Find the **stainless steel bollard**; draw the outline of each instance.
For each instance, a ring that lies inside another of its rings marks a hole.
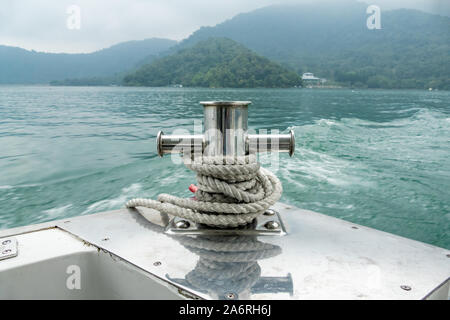
[[[201,135],[165,135],[161,130],[157,136],[157,150],[159,157],[171,153],[191,153],[209,156],[240,156],[262,152],[287,152],[291,157],[295,149],[295,139],[294,132],[291,130],[289,134],[248,134],[248,106],[252,103],[249,101],[208,101],[199,103],[204,106],[204,133]]]

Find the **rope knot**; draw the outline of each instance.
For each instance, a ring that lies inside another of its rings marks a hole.
[[[282,189],[281,182],[274,174],[260,166],[255,155],[237,157],[226,157],[220,156],[204,157],[191,161],[185,161],[185,165],[197,174],[197,185],[198,189],[195,193],[196,201],[188,198],[181,198],[166,194],[159,194],[158,201],[146,199],[134,199],[127,202],[126,206],[130,208],[140,206],[149,207],[170,215],[176,216],[199,223],[221,228],[242,226],[249,223],[271,206],[281,197]]]

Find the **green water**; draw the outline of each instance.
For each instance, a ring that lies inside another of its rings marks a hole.
[[[295,129],[297,143],[295,157],[281,155],[279,165],[273,165],[269,156],[261,156],[261,162],[279,176],[284,186],[283,202],[450,249],[450,92],[405,91],[279,89],[217,89],[87,88],[15,86],[0,86],[0,229],[120,208],[131,197],[155,197],[161,192],[190,196],[187,188],[194,180],[194,175],[182,166],[172,163],[170,157],[158,158],[155,152],[155,136],[160,129],[169,134],[176,128],[192,129],[195,120],[202,120],[201,100],[252,100],[248,122],[253,129]]]

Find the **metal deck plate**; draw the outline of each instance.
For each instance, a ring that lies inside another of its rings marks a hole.
[[[18,255],[17,241],[14,237],[10,237],[8,238],[4,238],[0,239],[0,260],[2,260],[15,257]]]
[[[270,210],[271,214],[263,214],[256,218],[254,222],[247,226],[239,228],[230,229],[216,228],[200,225],[194,222],[176,217],[172,219],[166,229],[166,234],[177,235],[227,235],[252,236],[272,235],[270,236],[279,235],[285,235],[286,233],[284,225],[277,211]]]
[[[207,299],[424,299],[440,287],[448,298],[448,281],[450,274],[450,251],[437,247],[361,226],[321,214],[277,203],[273,208],[280,212],[287,234],[283,236],[224,236],[167,234],[166,227],[151,223],[134,210],[121,210],[68,219],[57,224],[61,228],[88,242],[106,250],[168,282],[177,286],[191,297],[195,296]]]

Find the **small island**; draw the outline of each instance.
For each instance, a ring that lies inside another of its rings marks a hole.
[[[211,38],[200,42],[193,46],[181,50],[169,56],[161,58],[141,67],[136,71],[124,77],[123,84],[127,86],[148,86],[155,87],[179,85],[184,87],[235,88],[254,88],[258,87],[271,88],[283,88],[301,86],[302,78],[296,73],[264,57],[258,55],[239,43],[227,38]]]

